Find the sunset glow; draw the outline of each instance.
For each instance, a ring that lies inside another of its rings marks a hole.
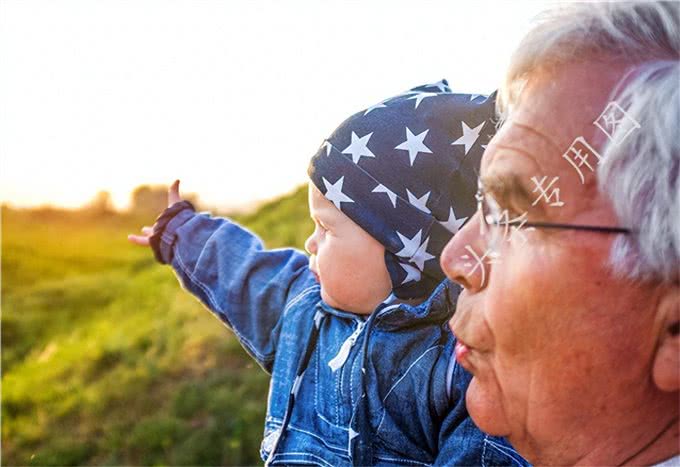
[[[140,184],[167,184],[180,177],[184,189],[198,194],[206,205],[220,207],[238,206],[278,195],[305,181],[307,162],[321,142],[344,118],[386,97],[416,85],[447,78],[454,91],[487,94],[495,89],[511,52],[535,14],[550,4],[546,2],[350,2],[202,2],[14,1],[0,2],[0,103],[0,199],[14,206],[53,205],[75,207],[85,203],[100,190],[109,190],[117,207],[125,208],[131,191]]]

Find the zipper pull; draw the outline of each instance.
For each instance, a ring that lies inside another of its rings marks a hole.
[[[327,363],[333,372],[337,371],[337,370],[343,366],[347,359],[351,350],[357,339],[359,335],[362,331],[367,321],[360,321],[357,326],[353,333],[348,337],[342,345],[337,355]]]

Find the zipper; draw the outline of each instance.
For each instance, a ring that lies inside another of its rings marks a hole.
[[[349,355],[351,350],[362,331],[367,321],[359,321],[357,326],[353,332],[343,343],[337,355],[327,363],[333,372],[334,372],[341,368],[346,361]]]

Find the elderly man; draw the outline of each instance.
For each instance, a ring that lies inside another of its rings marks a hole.
[[[465,287],[450,325],[457,338],[456,359],[474,375],[466,399],[472,419],[487,433],[506,436],[520,453],[536,464],[566,465],[679,464],[680,310],[680,137],[680,3],[621,3],[604,5],[586,4],[551,13],[528,34],[513,57],[498,107],[505,122],[484,153],[480,175],[479,211],[448,245],[440,261],[448,276]]]

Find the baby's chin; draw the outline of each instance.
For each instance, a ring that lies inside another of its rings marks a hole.
[[[362,307],[361,305],[349,300],[345,301],[341,301],[332,296],[327,293],[321,284],[321,297],[324,302],[330,306],[336,309],[347,312],[360,315],[367,315],[371,313],[375,307],[365,306]]]

